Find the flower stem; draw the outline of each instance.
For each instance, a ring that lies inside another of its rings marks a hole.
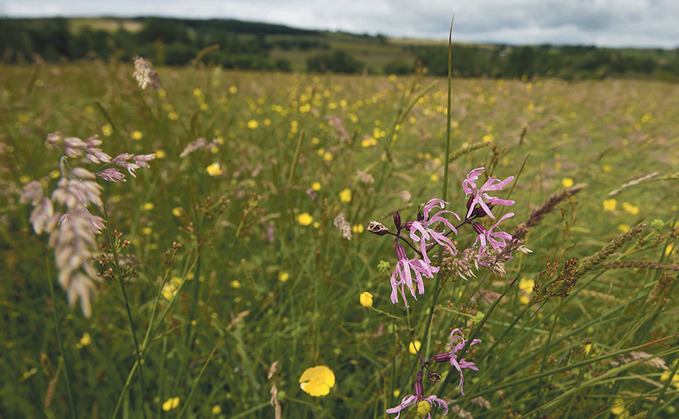
[[[64,371],[69,405],[69,409],[71,413],[71,417],[75,419],[76,417],[76,407],[72,392],[70,379],[69,376],[69,365],[66,360],[63,342],[61,336],[60,328],[57,310],[57,305],[55,297],[54,289],[48,257],[46,256],[47,275],[49,286],[50,296],[52,303],[52,309],[57,339],[61,357],[64,367]]]
[[[447,195],[449,175],[449,163],[451,140],[451,109],[452,87],[452,38],[454,15],[453,15],[450,26],[448,50],[448,75],[447,98],[447,112],[446,143],[445,158],[442,160],[445,162],[442,191],[442,200],[447,202]],[[436,275],[435,287],[432,296],[432,300],[426,324],[424,336],[426,340],[425,351],[425,358],[430,352],[431,337],[430,330],[431,324],[433,317],[434,310],[438,296],[440,292],[441,272]],[[438,254],[439,261],[442,260],[442,249],[440,246]]]
[[[138,340],[136,335],[136,331],[131,312],[119,260],[117,241],[110,227],[110,221],[105,204],[102,208],[102,213],[107,225],[106,230],[110,249],[112,253],[114,262],[114,272],[119,281],[121,288],[124,302],[132,336],[138,365],[139,385],[139,391],[142,414],[143,419],[147,418],[146,417],[144,406],[144,389],[141,356]]]

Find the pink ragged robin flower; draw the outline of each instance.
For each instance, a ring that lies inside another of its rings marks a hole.
[[[479,223],[474,222],[472,225],[478,235],[472,247],[478,247],[480,256],[490,251],[489,246],[496,252],[502,251],[512,239],[512,236],[508,233],[499,230],[499,224],[504,220],[513,216],[515,213],[508,213],[500,218],[497,222],[488,229],[486,229]]]
[[[451,351],[435,355],[434,360],[438,363],[448,362],[460,372],[460,382],[457,388],[460,389],[462,395],[464,395],[463,387],[464,379],[462,370],[467,368],[475,371],[479,371],[474,362],[467,361],[463,359],[458,358],[457,352],[463,349],[467,342],[462,332],[458,327],[450,333],[450,341]],[[469,346],[470,347],[481,342],[479,339],[474,339]]]
[[[479,205],[485,215],[495,218],[491,211],[491,207],[495,205],[512,205],[516,202],[512,200],[506,200],[494,197],[487,194],[488,191],[498,191],[511,182],[515,178],[511,176],[504,180],[500,180],[495,178],[490,178],[478,189],[475,182],[484,171],[484,166],[471,170],[462,183],[463,190],[467,196],[471,195],[467,204],[468,212],[466,216],[467,219],[471,217],[477,204]]]
[[[457,250],[452,242],[445,234],[445,230],[438,232],[431,228],[435,223],[442,223],[457,235],[455,227],[445,218],[441,215],[448,213],[454,215],[459,221],[460,217],[456,213],[444,209],[448,203],[440,199],[432,199],[424,206],[422,216],[418,216],[418,221],[409,223],[410,237],[414,242],[420,242],[420,250],[424,260],[427,265],[431,265],[431,262],[427,256],[426,249],[428,244],[433,240],[447,249],[453,255],[457,254]],[[442,209],[430,216],[430,211],[437,206]],[[420,236],[416,235],[420,232]]]
[[[416,259],[410,260],[407,256],[405,249],[402,245],[397,243],[395,249],[398,260],[396,267],[391,277],[391,285],[392,287],[391,300],[395,305],[398,301],[398,293],[399,287],[406,307],[408,307],[405,291],[406,287],[409,289],[413,297],[417,299],[413,283],[415,281],[419,295],[424,294],[424,285],[422,276],[433,278],[433,274],[439,271],[440,268],[430,266],[429,264],[422,260]]]
[[[411,406],[417,405],[418,407],[417,417],[428,418],[432,418],[430,413],[431,407],[442,407],[444,410],[444,415],[446,415],[448,411],[448,406],[446,402],[435,395],[424,397],[423,384],[423,375],[422,371],[419,371],[414,386],[414,394],[409,394],[404,397],[399,405],[386,410],[386,414],[398,414],[394,419],[399,419],[401,412]]]

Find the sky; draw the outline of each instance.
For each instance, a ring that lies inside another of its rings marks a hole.
[[[382,34],[392,37],[447,40],[451,17],[455,14],[453,41],[522,45],[527,44],[594,45],[606,47],[679,48],[679,0],[380,0],[143,0],[0,0],[0,17],[43,17],[64,16],[69,17],[116,16],[121,17],[156,16],[204,19],[209,18],[237,19],[281,24],[308,29],[339,30],[355,33]]]

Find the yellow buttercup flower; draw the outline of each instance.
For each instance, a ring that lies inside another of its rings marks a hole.
[[[289,273],[285,271],[281,271],[278,275],[278,280],[282,282],[286,282],[289,279],[290,275]]]
[[[348,189],[344,189],[339,193],[340,201],[346,203],[350,202],[352,198],[352,194],[350,189],[346,188]]]
[[[623,400],[621,399],[617,399],[613,404],[611,408],[611,413],[615,415],[615,416],[619,416],[623,414],[625,411],[625,404]]]
[[[415,341],[410,343],[409,346],[409,352],[412,354],[417,354],[419,350],[421,347],[421,343],[419,340],[415,340]]]
[[[311,185],[312,190],[316,191],[317,192],[321,190],[321,183],[319,182],[313,182]]]
[[[364,292],[360,294],[360,304],[365,307],[372,307],[373,303],[373,295],[368,292]]]
[[[639,209],[638,207],[633,205],[626,202],[625,201],[622,205],[623,210],[633,215],[637,215],[639,213]]]
[[[172,397],[174,398],[170,398],[161,405],[163,411],[169,411],[175,409],[179,406],[179,401],[180,401],[179,397]]]
[[[224,173],[219,163],[215,162],[215,163],[210,164],[206,169],[209,175],[212,176],[220,176]]]
[[[298,223],[304,226],[307,226],[313,223],[313,217],[309,214],[305,212],[306,213],[299,214],[297,218]]]
[[[85,332],[78,343],[76,344],[76,348],[80,349],[81,348],[87,346],[88,346],[92,343],[92,339],[89,333]]]
[[[136,130],[134,131],[133,131],[131,135],[132,139],[137,140],[141,140],[143,137],[143,135],[141,131]]]
[[[256,120],[253,119],[247,122],[247,128],[253,130],[257,128],[258,128],[259,124]]]
[[[614,199],[607,199],[603,201],[603,206],[605,211],[615,211],[617,205],[617,201]]]
[[[333,372],[326,366],[321,365],[316,367],[309,368],[303,372],[299,380],[301,389],[310,395],[316,397],[328,395],[330,390],[335,384],[335,377]]]
[[[569,188],[573,186],[574,184],[574,182],[572,178],[571,178],[566,177],[562,179],[562,185],[567,188]]]

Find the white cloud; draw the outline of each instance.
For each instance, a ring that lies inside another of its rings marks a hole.
[[[337,30],[404,37],[447,39],[451,16],[455,12],[455,39],[462,41],[490,42],[514,44],[538,43],[582,44],[604,46],[644,46],[673,48],[679,46],[679,0],[479,0],[473,1],[427,0],[322,0],[314,1],[288,0],[146,0],[142,2],[129,0],[0,0],[0,14],[11,17],[66,16],[168,16],[192,18],[231,18],[284,24],[303,28]]]

